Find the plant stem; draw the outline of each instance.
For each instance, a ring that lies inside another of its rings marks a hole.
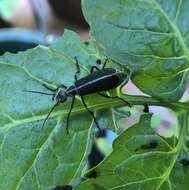
[[[175,111],[177,109],[182,109],[188,111],[189,109],[189,104],[187,103],[177,102],[173,102],[167,103],[169,102],[164,102],[160,100],[150,97],[144,96],[139,96],[131,95],[121,94],[121,97],[128,101],[131,105],[147,105],[151,106],[153,105],[167,107],[173,109]]]

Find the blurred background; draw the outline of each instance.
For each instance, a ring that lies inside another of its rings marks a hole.
[[[63,33],[65,28],[72,30],[76,32],[80,35],[83,40],[89,40],[89,27],[84,18],[81,9],[81,0],[0,0],[0,56],[6,52],[16,53],[20,51],[23,51],[36,46],[39,44],[47,45],[53,42],[56,38],[60,37]],[[176,134],[177,121],[175,117],[173,112],[164,108],[149,106],[149,112],[155,113],[152,118],[152,126],[160,135],[167,136],[171,136],[172,134]],[[109,132],[108,134],[107,132],[96,136],[99,140],[97,144],[102,149],[104,149],[104,154],[108,154],[111,150],[111,146],[109,146],[116,135]],[[144,113],[144,106],[135,106],[130,110],[131,114],[122,122],[125,123],[125,127],[129,127],[138,122],[141,114]],[[129,81],[124,90],[129,94],[143,94]],[[108,138],[108,144],[100,138],[105,136]],[[188,95],[188,91],[184,94],[183,101]]]
[[[81,9],[81,0],[1,0],[0,3],[0,53],[2,54],[7,51],[15,53],[19,51],[31,48],[38,44],[48,44],[53,42],[53,40],[62,35],[65,28],[70,29],[80,34],[81,38],[85,40],[89,38],[89,34],[88,32],[89,28],[83,16]]]

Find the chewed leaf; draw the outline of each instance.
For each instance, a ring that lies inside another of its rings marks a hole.
[[[161,1],[157,0],[130,0],[126,1],[106,0],[103,1],[99,0],[83,0],[83,7],[84,13],[91,27],[91,32],[93,36],[104,48],[107,54],[113,59],[129,68],[133,73],[132,80],[143,92],[168,102],[180,99],[186,87],[187,76],[189,67],[189,23],[186,17],[189,17],[189,13],[187,8],[189,5],[189,1],[179,1],[165,0]]]
[[[118,190],[137,190],[142,189],[149,190],[161,190],[165,189],[167,190],[172,189],[178,180],[172,181],[175,178],[179,171],[182,172],[183,168],[179,165],[177,159],[179,151],[177,153],[177,146],[172,146],[173,138],[167,140],[161,137],[157,134],[151,129],[150,124],[151,114],[144,114],[139,123],[132,127],[124,131],[121,135],[117,137],[113,144],[113,152],[100,164],[85,175],[87,179],[89,175],[90,178],[77,187],[76,190],[96,190],[96,188],[103,190],[115,189]],[[189,172],[185,171],[186,176],[182,175],[182,181],[188,184],[187,180]],[[178,189],[187,189],[182,187],[187,187],[183,184],[177,185]],[[90,177],[90,173],[95,171],[97,175]],[[170,189],[168,186],[168,183],[170,185]],[[169,183],[170,179],[172,183]]]

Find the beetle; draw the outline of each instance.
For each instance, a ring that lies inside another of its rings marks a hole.
[[[70,97],[72,97],[71,105],[68,114],[66,122],[66,129],[67,133],[69,133],[68,129],[69,119],[74,105],[75,97],[76,95],[80,97],[83,104],[86,109],[90,114],[92,116],[97,127],[100,131],[100,128],[96,119],[93,112],[88,108],[86,103],[84,99],[84,96],[89,94],[96,93],[99,95],[107,98],[118,99],[122,101],[128,105],[130,107],[131,107],[129,103],[123,99],[117,96],[110,96],[101,92],[106,91],[107,91],[115,88],[122,84],[125,80],[127,76],[124,72],[119,72],[117,71],[113,68],[105,68],[107,62],[107,58],[103,65],[102,69],[100,69],[96,66],[92,66],[90,72],[90,74],[79,79],[78,79],[80,72],[80,68],[79,63],[77,57],[74,57],[76,65],[77,70],[74,76],[75,80],[74,84],[69,87],[65,86],[66,85],[61,85],[54,89],[44,84],[42,85],[46,88],[54,93],[52,94],[41,92],[28,90],[24,90],[28,92],[43,94],[46,95],[53,95],[52,100],[56,102],[49,112],[44,121],[43,124],[44,125],[46,121],[56,106],[57,106],[61,103],[64,103]],[[99,65],[99,61],[98,59],[98,63]]]

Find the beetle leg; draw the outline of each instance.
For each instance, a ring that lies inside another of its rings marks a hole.
[[[83,104],[86,109],[91,115],[92,116],[97,127],[101,132],[100,126],[99,126],[97,121],[95,117],[93,112],[87,107],[87,105],[84,100],[83,96],[80,96]]]
[[[69,134],[68,125],[69,127],[68,123],[69,125],[69,120],[71,113],[72,110],[74,105],[75,97],[76,96],[73,96],[70,108],[66,121],[66,128],[67,134]]]
[[[68,87],[62,84],[60,85],[55,89],[58,90],[60,88],[67,89]]]
[[[102,69],[104,69],[107,63],[108,59],[106,59],[103,65]]]
[[[98,72],[100,69],[96,66],[92,66],[90,71],[91,75],[94,71],[95,68]]]
[[[77,71],[76,72],[74,76],[76,82],[78,80],[78,76],[80,73],[80,68],[79,63],[77,57],[74,57],[74,58],[76,62]]]
[[[107,58],[103,64],[102,68],[100,69],[96,66],[92,66],[90,72],[91,73],[95,72],[94,71],[95,68],[97,71],[104,69],[107,63],[108,59]]]
[[[98,93],[99,95],[104,97],[114,99],[118,99],[122,101],[128,105],[130,107],[131,107],[130,103],[125,100],[124,99],[117,96],[110,96],[102,93]]]
[[[143,112],[145,113],[149,113],[149,106],[145,104],[144,107]]]
[[[60,102],[59,101],[57,102],[56,103],[50,110],[43,122],[42,127],[43,127],[51,114],[55,108],[56,107],[58,106]]]

